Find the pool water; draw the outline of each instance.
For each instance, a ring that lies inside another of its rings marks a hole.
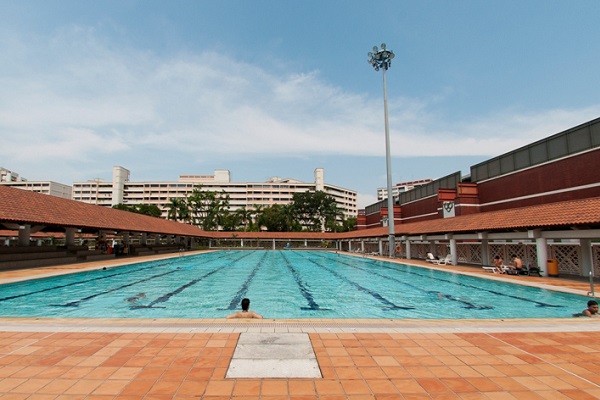
[[[310,251],[221,251],[60,276],[0,285],[0,316],[25,317],[112,318],[221,318],[239,309],[241,298],[251,298],[251,309],[268,318],[378,318],[449,319],[542,318],[569,317],[585,308],[586,297],[423,268],[328,252]]]

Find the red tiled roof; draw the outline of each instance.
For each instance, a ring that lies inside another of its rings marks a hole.
[[[8,222],[63,227],[87,228],[102,230],[129,231],[135,232],[195,236],[204,236],[202,231],[194,226],[115,209],[93,205],[71,200],[0,185],[0,222]]]

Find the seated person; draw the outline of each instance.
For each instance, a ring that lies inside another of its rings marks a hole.
[[[248,298],[244,298],[241,302],[242,311],[240,312],[236,312],[226,317],[227,319],[236,318],[252,318],[260,319],[264,318],[260,315],[252,311],[249,311],[250,300]]]
[[[510,268],[514,270],[521,271],[523,266],[523,262],[522,262],[521,258],[520,258],[513,254],[512,257],[511,255],[512,260]]]
[[[493,270],[494,273],[503,274],[505,273],[503,266],[503,259],[498,255],[496,255],[493,260],[494,272]]]

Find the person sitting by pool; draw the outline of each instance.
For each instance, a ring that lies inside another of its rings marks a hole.
[[[520,258],[513,254],[512,257],[511,255],[512,261],[510,267],[513,270],[515,270],[519,272],[522,270],[523,264],[521,258]]]
[[[227,316],[226,318],[228,319],[235,318],[253,318],[260,319],[264,318],[260,315],[252,311],[249,311],[250,301],[248,298],[244,298],[241,302],[242,311],[240,312],[236,312]]]
[[[503,259],[498,255],[496,255],[493,260],[493,264],[495,269],[493,271],[494,273],[503,274],[505,273],[503,263]]]

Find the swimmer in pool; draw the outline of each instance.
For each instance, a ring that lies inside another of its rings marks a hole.
[[[242,310],[241,312],[236,312],[226,317],[227,319],[238,318],[252,318],[260,319],[264,318],[260,315],[252,311],[249,311],[250,301],[248,298],[244,298],[241,302]]]
[[[138,294],[132,297],[125,299],[126,302],[133,303],[138,302],[136,301],[143,298],[147,298],[146,297],[145,293],[138,293]]]

